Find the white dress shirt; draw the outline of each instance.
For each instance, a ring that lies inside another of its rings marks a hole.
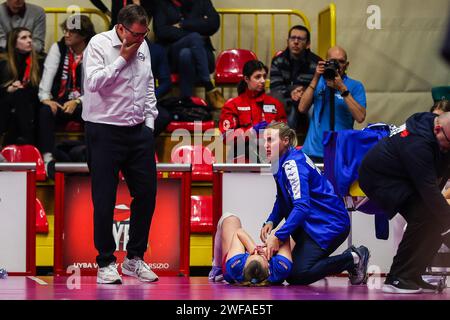
[[[145,121],[145,125],[153,129],[155,120],[158,114],[156,107],[156,97],[154,91],[154,81],[151,67],[150,54],[147,43],[143,41],[136,53],[136,56],[127,61],[119,55],[122,44],[114,27],[112,30],[98,34],[91,39],[85,51],[83,61],[84,85],[82,118],[86,121],[122,126],[133,126]]]

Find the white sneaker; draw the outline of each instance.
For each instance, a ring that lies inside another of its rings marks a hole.
[[[119,275],[115,262],[114,262],[109,265],[105,267],[98,268],[97,275],[97,283],[102,284],[121,284],[122,282],[121,276]]]
[[[143,260],[137,257],[132,259],[128,259],[126,256],[122,265],[122,272],[124,275],[131,276],[137,278],[141,281],[146,282],[153,282],[158,280],[159,278]]]

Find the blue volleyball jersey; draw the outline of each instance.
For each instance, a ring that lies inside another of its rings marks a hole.
[[[281,157],[278,164],[278,169],[274,176],[277,187],[277,197],[272,212],[266,221],[272,221],[275,227],[285,218],[285,223],[274,235],[282,241],[288,241],[298,228],[302,228],[321,248],[328,249],[335,239],[349,232],[350,222],[348,214],[342,199],[336,195],[332,185],[322,174],[309,157],[300,150],[289,148]]]

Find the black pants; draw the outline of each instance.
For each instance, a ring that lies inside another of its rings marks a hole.
[[[326,250],[322,249],[304,230],[299,229],[293,236],[293,238],[296,244],[292,252],[293,261],[293,265],[291,273],[287,280],[290,284],[307,285],[315,282],[327,276],[341,273],[342,271],[354,269],[353,257],[351,252],[330,257],[330,254],[334,252],[345,240],[349,233],[347,232],[336,239],[332,245]]]
[[[189,97],[193,96],[194,87],[196,83],[200,83],[202,85],[210,81],[210,73],[214,72],[215,66],[215,62],[214,53],[210,50],[204,37],[196,32],[192,32],[180,39],[170,45],[169,50],[169,58],[172,71],[178,72],[180,80],[179,81],[181,97]]]
[[[405,209],[400,212],[407,222],[407,227],[398,248],[389,273],[390,275],[406,279],[414,279],[424,274],[426,267],[430,265],[434,257],[442,243],[443,239],[441,233],[445,231],[440,224],[429,211],[418,194],[416,200],[411,201]]]
[[[35,110],[38,104],[37,95],[33,90],[24,89],[20,89],[12,93],[8,94],[0,100],[0,135],[6,133],[4,144],[35,144]]]
[[[41,103],[40,109],[39,107],[38,132],[39,148],[42,154],[47,153],[53,153],[55,146],[55,131],[56,125],[64,125],[71,121],[83,122],[82,121],[81,115],[82,111],[82,106],[78,105],[72,114],[65,113],[60,109],[58,108],[55,116],[52,112],[50,107]],[[62,102],[59,104],[63,104]]]
[[[113,219],[118,181],[119,170],[121,170],[129,189],[132,198],[130,219],[129,238],[127,246],[127,258],[143,257],[148,245],[149,232],[156,201],[156,167],[154,155],[154,139],[152,130],[142,124],[130,127],[125,127],[86,122],[85,128],[88,153],[88,164],[92,181],[92,196],[94,208],[94,243],[99,254],[96,259],[99,267],[104,267],[117,260],[114,255],[116,245],[113,235]]]

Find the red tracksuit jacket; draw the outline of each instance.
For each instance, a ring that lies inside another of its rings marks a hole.
[[[223,106],[219,122],[219,128],[223,134],[226,130],[241,128],[245,130],[245,131],[251,128],[256,124],[262,121],[269,123],[273,121],[280,122],[286,122],[286,114],[283,106],[281,102],[275,98],[264,93],[247,90],[237,97],[229,100]]]

